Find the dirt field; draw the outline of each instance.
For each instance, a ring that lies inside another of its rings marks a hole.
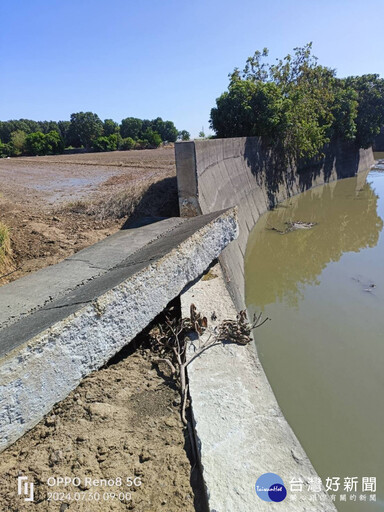
[[[55,406],[49,415],[21,439],[0,455],[0,510],[10,512],[38,511],[111,512],[133,511],[142,512],[191,512],[200,509],[198,494],[196,508],[194,504],[194,494],[190,483],[191,467],[184,446],[188,447],[188,440],[184,439],[179,410],[180,396],[173,383],[166,378],[161,377],[160,372],[151,364],[152,356],[148,349],[140,349],[84,379],[83,383],[63,401]],[[24,502],[24,497],[17,496],[17,479],[19,475],[26,476],[35,483],[34,504]],[[48,485],[48,479],[61,476],[81,479],[80,485]],[[110,480],[109,485],[100,486],[87,482],[85,478]],[[126,485],[129,477],[136,485]]]
[[[186,449],[188,445],[179,415],[180,397],[175,385],[152,364],[149,349],[140,348],[134,352],[121,355],[108,366],[92,374],[33,429],[0,456],[0,512],[48,511],[105,512],[132,510],[139,512],[182,512],[203,511],[200,487],[194,484],[195,494],[191,484],[199,477],[196,469],[192,472]],[[155,150],[0,160],[0,221],[10,227],[14,269],[18,270],[0,280],[1,284],[58,261],[116,231],[127,224],[126,212],[136,219],[144,215],[165,216],[177,214],[177,202],[173,148]],[[35,502],[27,503],[17,495],[17,478],[22,474],[35,483]],[[103,487],[85,483],[85,477],[96,479],[137,478],[140,486],[122,487],[118,485]],[[47,477],[80,477],[80,488],[73,485],[54,487],[47,486]],[[122,498],[121,491],[132,494]]]
[[[132,217],[177,215],[177,206],[174,149],[170,147],[153,150],[115,152],[4,159],[0,159],[0,219],[10,230],[14,265],[7,270],[13,274],[0,278],[1,285],[45,266],[54,264],[77,251],[102,239],[121,228],[127,220],[128,214]]]

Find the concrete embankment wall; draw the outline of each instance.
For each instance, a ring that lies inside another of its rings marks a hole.
[[[291,500],[289,495],[283,504],[262,501],[255,493],[255,484],[258,477],[265,473],[276,473],[281,477],[289,493],[289,482],[295,479],[307,483],[319,477],[281,411],[262,367],[254,344],[241,346],[230,343],[207,350],[188,365],[188,376],[195,430],[210,512],[267,512],[282,510],[289,512],[337,512],[324,487],[318,495],[318,502],[313,502],[306,487]],[[281,166],[276,158],[264,148],[259,138],[235,138],[179,143],[175,147],[180,207],[183,216],[194,216],[234,205],[238,206],[239,237],[226,247],[220,257],[221,267],[215,267],[216,278],[208,281],[201,280],[182,294],[182,306],[186,315],[191,301],[209,318],[211,327],[228,318],[234,318],[238,310],[244,308],[244,257],[249,233],[262,214],[286,198],[330,181],[353,176],[361,172],[362,181],[374,161],[372,150],[360,150],[340,144],[328,148],[323,161],[301,172]]]
[[[230,292],[237,308],[244,308],[244,257],[249,233],[261,215],[281,201],[315,186],[342,178],[351,177],[362,171],[369,169],[374,162],[372,149],[358,149],[348,144],[334,144],[326,149],[324,158],[320,163],[314,164],[299,172],[295,169],[288,169],[282,165],[273,153],[264,147],[261,138],[255,137],[194,141],[175,144],[180,208],[182,217],[209,213],[235,205],[239,206],[239,238],[224,250],[220,258]]]

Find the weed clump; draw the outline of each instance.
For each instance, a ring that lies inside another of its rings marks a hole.
[[[12,253],[11,248],[10,235],[8,227],[0,221],[0,275],[6,272],[9,268],[12,262]]]

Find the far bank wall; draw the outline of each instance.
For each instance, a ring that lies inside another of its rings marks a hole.
[[[226,248],[220,258],[230,292],[237,308],[244,309],[244,257],[249,233],[261,215],[282,201],[311,188],[335,180],[354,176],[360,172],[369,170],[374,162],[372,149],[362,150],[347,144],[338,143],[327,148],[325,156],[322,161],[299,172],[295,169],[282,168],[273,153],[264,147],[260,138],[256,137],[193,141],[177,143],[175,149],[180,208],[181,216],[192,216],[209,213],[229,207],[237,205],[239,209],[239,237]]]

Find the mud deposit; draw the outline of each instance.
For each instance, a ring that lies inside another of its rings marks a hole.
[[[194,495],[190,483],[191,466],[185,450],[185,440],[179,412],[180,395],[171,382],[163,379],[152,365],[150,351],[138,350],[117,363],[104,368],[86,378],[79,387],[60,403],[31,431],[0,455],[0,510],[5,512],[44,511],[94,512],[105,511],[169,512],[194,511]],[[19,475],[27,476],[30,482],[34,482],[34,503],[24,502],[24,498],[17,495],[17,479]],[[77,477],[81,480],[80,486],[68,485],[48,486],[47,479],[60,476]],[[122,485],[98,486],[86,484],[86,476],[93,480],[122,478]],[[142,485],[124,485],[130,476]]]

